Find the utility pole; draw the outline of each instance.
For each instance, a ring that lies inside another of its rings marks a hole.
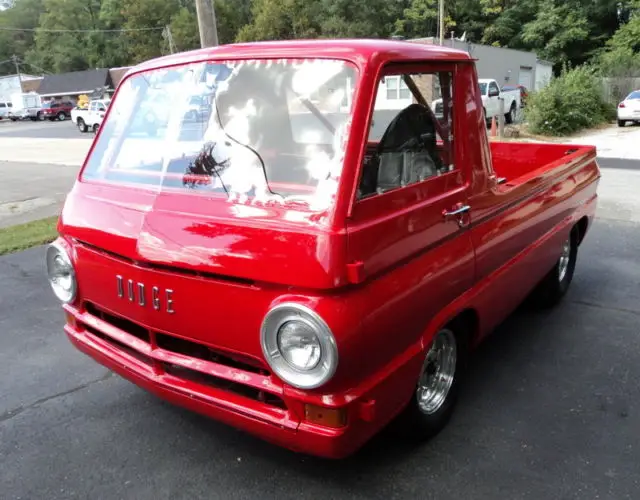
[[[163,37],[166,39],[169,46],[169,50],[171,54],[172,54],[177,51],[176,48],[169,25],[166,25],[162,33]]]
[[[195,0],[200,38],[202,48],[209,47],[213,47],[218,45],[218,38],[215,12],[213,4],[213,0]]]
[[[19,80],[21,76],[20,69],[18,59],[18,57],[14,54],[11,58],[15,64],[16,74],[19,78]]]
[[[439,38],[440,46],[444,46],[444,0],[439,0]]]

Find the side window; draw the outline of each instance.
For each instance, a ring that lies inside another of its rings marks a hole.
[[[91,102],[89,107],[89,111],[95,111],[96,109],[96,104],[95,102]]]
[[[492,93],[499,92],[499,88],[496,82],[491,82],[489,86],[489,91],[490,95]]]
[[[379,82],[366,147],[358,191],[358,198],[367,198],[409,185],[422,182],[455,170],[453,155],[453,74],[451,70],[414,73],[399,73],[385,75]]]

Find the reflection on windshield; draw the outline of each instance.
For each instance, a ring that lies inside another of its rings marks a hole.
[[[314,210],[326,210],[332,202],[342,168],[344,150],[357,71],[348,63],[332,60],[292,60],[282,59],[202,63],[146,72],[134,75],[123,82],[83,173],[83,178],[121,183],[133,183],[161,189],[174,189],[224,194],[232,201],[299,202]]]

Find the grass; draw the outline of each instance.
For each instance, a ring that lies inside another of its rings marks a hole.
[[[55,216],[41,219],[31,222],[0,229],[0,255],[2,255],[27,249],[39,245],[48,243],[54,240],[57,236],[56,228],[58,217]]]

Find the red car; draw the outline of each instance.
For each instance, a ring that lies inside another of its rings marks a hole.
[[[412,440],[430,438],[446,425],[454,409],[468,355],[529,294],[546,307],[561,301],[572,280],[579,248],[595,215],[599,177],[595,147],[557,144],[519,144],[488,141],[473,59],[463,51],[391,40],[313,40],[228,45],[168,56],[136,66],[120,85],[58,221],[59,237],[46,251],[49,280],[66,313],[65,333],[78,349],[125,378],[167,400],[299,452],[338,459],[352,453],[388,424]],[[166,127],[148,132],[146,118],[163,92],[171,102]],[[211,98],[211,120],[196,124],[183,118],[194,95]],[[437,119],[429,107],[431,89],[442,88],[443,116]]]
[[[52,102],[43,103],[41,109],[38,113],[40,119],[58,120],[63,121],[71,117],[71,110],[75,107],[74,103],[67,101],[50,101]]]

